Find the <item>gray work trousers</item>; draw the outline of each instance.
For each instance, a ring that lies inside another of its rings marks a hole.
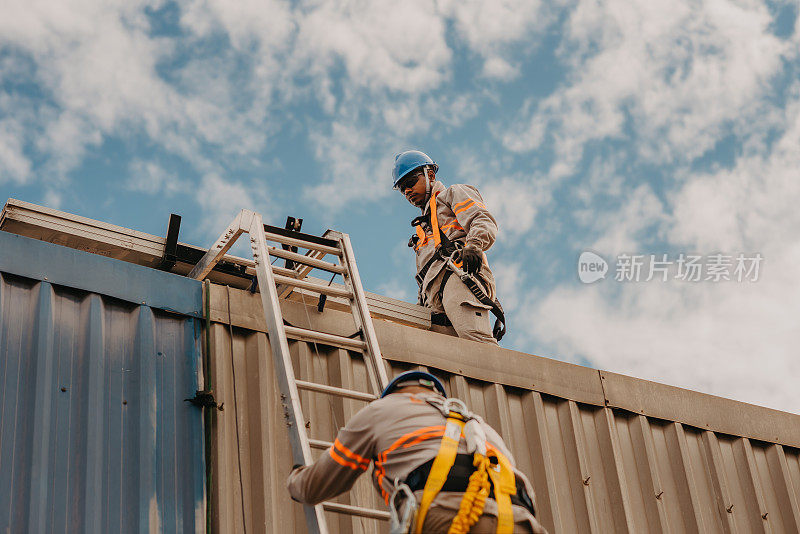
[[[452,327],[434,325],[431,329],[438,332],[447,333],[454,333],[461,338],[498,345],[492,334],[492,315],[488,306],[482,304],[456,275],[451,274],[446,282],[440,298],[438,289],[432,296],[431,308],[434,313],[445,313],[452,324]],[[437,276],[437,278],[431,287],[439,288],[446,269]]]

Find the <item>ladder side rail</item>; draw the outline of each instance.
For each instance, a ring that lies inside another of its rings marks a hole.
[[[303,415],[283,323],[283,317],[278,298],[277,289],[270,266],[262,217],[258,214],[254,214],[249,232],[263,308],[268,329],[270,345],[279,385],[284,397],[283,401],[286,411],[287,422],[294,461],[297,464],[309,465],[313,462],[310,445],[305,431]],[[323,508],[320,504],[315,506],[303,505],[309,532],[316,534],[329,534]]]
[[[242,233],[249,231],[254,214],[251,210],[242,209],[237,216],[189,273],[188,277],[198,280],[202,280],[208,275],[236,241]]]
[[[354,253],[348,234],[337,232],[342,248],[342,263],[348,269],[344,276],[345,282],[354,296],[352,303],[354,311],[353,315],[357,326],[363,332],[370,361],[376,382],[374,385],[378,394],[387,386],[389,381],[384,362],[377,340],[367,302],[357,267]]]

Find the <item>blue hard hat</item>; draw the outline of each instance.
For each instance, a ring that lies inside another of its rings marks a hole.
[[[420,151],[410,150],[396,154],[392,174],[393,184],[393,188],[396,188],[398,184],[407,174],[420,167],[428,165],[433,167],[434,173],[438,172],[438,165],[426,154]]]
[[[381,394],[381,398],[393,393],[395,389],[398,389],[398,385],[408,382],[416,382],[420,385],[434,388],[445,397],[447,396],[444,386],[438,378],[430,373],[422,371],[407,371],[396,376],[386,387]]]

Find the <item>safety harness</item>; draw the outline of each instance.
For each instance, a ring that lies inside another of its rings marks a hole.
[[[434,500],[445,484],[456,460],[458,448],[462,435],[466,438],[467,451],[473,453],[472,464],[475,468],[470,477],[457,513],[447,534],[466,534],[482,515],[491,488],[498,507],[496,534],[513,534],[514,521],[511,496],[517,493],[515,476],[509,460],[500,452],[493,448],[487,448],[485,433],[482,428],[480,418],[469,412],[463,402],[456,398],[444,399],[437,397],[428,397],[427,402],[441,411],[446,418],[446,424],[438,452],[431,465],[420,501],[417,503],[408,485],[395,480],[395,489],[391,498],[392,534],[406,533],[413,524],[410,532],[421,534],[427,514]],[[404,508],[400,513],[395,510],[395,497],[400,494],[405,495]]]
[[[413,246],[420,241],[424,242],[426,235],[421,224],[428,222],[432,230],[435,248],[434,254],[416,275],[420,293],[422,295],[423,284],[426,274],[435,262],[440,260],[445,262],[447,269],[443,276],[440,286],[440,294],[444,289],[445,285],[451,274],[456,274],[476,298],[480,302],[489,308],[496,318],[493,328],[493,337],[500,342],[506,331],[505,318],[503,309],[498,299],[491,299],[481,286],[476,277],[462,270],[460,261],[454,261],[463,244],[463,240],[451,241],[439,227],[436,200],[439,192],[431,194],[430,203],[430,215],[428,221],[425,221],[426,217],[422,215],[412,220],[416,233],[409,241],[409,246]],[[448,322],[444,322],[441,318],[434,318],[434,324],[443,324],[449,326]]]

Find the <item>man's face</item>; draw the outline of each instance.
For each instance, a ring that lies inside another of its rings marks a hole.
[[[398,186],[398,187],[410,203],[415,206],[419,206],[425,201],[426,193],[426,180],[423,169],[417,169],[408,174]]]

